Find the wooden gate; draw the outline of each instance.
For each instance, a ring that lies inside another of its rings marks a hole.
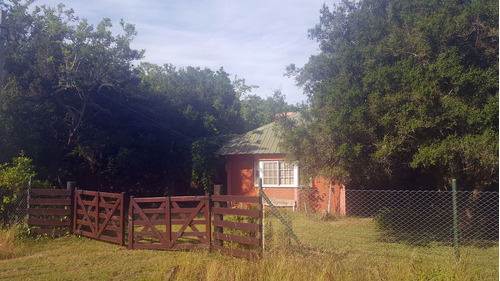
[[[130,197],[129,213],[128,220],[128,245],[129,249],[178,249],[176,250],[203,248],[209,248],[211,239],[210,212],[209,196],[184,196],[182,197],[168,197],[138,198]]]
[[[74,197],[73,234],[80,235],[113,243],[124,246],[124,193],[119,194],[111,193],[80,190],[76,189]]]
[[[159,197],[141,198],[130,197],[128,221],[128,249],[171,249],[176,250],[199,249],[210,249],[235,256],[249,258],[260,256],[262,248],[262,201],[260,197],[213,195],[200,196]],[[73,197],[70,190],[30,190],[28,225],[36,227],[35,234],[63,235],[69,232],[72,221],[73,234],[80,235],[121,245],[125,244],[124,194],[90,191],[75,189]],[[214,227],[214,245],[211,244],[212,226]],[[210,215],[215,215],[212,223]],[[214,207],[210,207],[213,201]]]

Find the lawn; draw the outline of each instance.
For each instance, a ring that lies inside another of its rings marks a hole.
[[[124,247],[81,237],[68,236],[55,239],[46,238],[32,239],[15,238],[16,233],[13,229],[0,231],[0,280],[7,280],[498,280],[498,246],[481,248],[465,247],[461,249],[461,259],[456,261],[452,247],[444,245],[434,245],[423,247],[417,247],[404,244],[379,241],[377,231],[370,219],[350,218],[321,221],[318,217],[299,215],[292,219],[293,229],[306,248],[306,252],[301,252],[294,242],[290,242],[275,219],[268,217],[265,222],[272,225],[272,232],[268,230],[266,238],[266,252],[262,258],[257,260],[247,260],[229,257],[205,251],[186,252],[174,251],[128,250]]]
[[[279,210],[291,227],[301,243],[307,250],[340,256],[342,261],[342,269],[354,280],[373,279],[378,280],[377,276],[384,280],[393,276],[396,281],[398,276],[407,280],[429,280],[499,280],[499,251],[498,242],[493,242],[488,246],[482,245],[481,247],[463,246],[459,248],[460,259],[456,260],[455,249],[450,243],[432,242],[416,246],[417,243],[406,243],[386,242],[371,218],[333,217],[326,221],[321,220],[321,214],[308,214]],[[295,241],[287,237],[286,231],[270,211],[267,211],[265,224],[269,234],[266,240],[271,247],[275,244],[287,244],[296,245]],[[273,230],[269,230],[270,223]]]

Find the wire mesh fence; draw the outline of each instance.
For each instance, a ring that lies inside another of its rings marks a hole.
[[[8,218],[11,223],[23,224],[27,222],[28,214],[28,190],[23,190],[18,194],[12,205],[13,207],[12,212],[9,212],[9,218]]]
[[[453,191],[403,191],[381,190],[347,190],[339,192],[329,188],[328,192],[337,192],[338,197],[321,194],[321,190],[313,191],[307,189],[295,191],[295,204],[285,200],[292,190],[281,192],[268,188],[263,191],[270,198],[271,204],[277,202],[276,206],[265,208],[264,237],[268,247],[288,245],[299,245],[303,247],[323,251],[331,249],[354,251],[360,254],[373,255],[382,252],[387,255],[410,255],[416,251],[424,253],[433,253],[437,256],[442,255],[453,256],[457,246],[464,251],[476,256],[484,255],[487,249],[498,258],[499,224],[499,192],[460,191],[455,193],[456,203],[456,212],[453,208]],[[299,238],[297,243],[292,236]],[[391,254],[387,251],[396,251]],[[284,227],[283,220],[287,223]],[[454,224],[454,214],[456,219]]]
[[[457,208],[456,216],[458,224],[454,225],[453,221],[454,213],[452,204],[453,200],[453,191],[415,191],[351,190],[346,192],[346,215],[351,216],[372,217],[383,238],[405,241],[415,243],[426,243],[435,241],[442,242],[454,242],[454,229],[458,230],[459,240],[462,244],[479,244],[490,241],[498,241],[498,206],[499,198],[497,192],[482,192],[462,191],[456,192]]]
[[[452,256],[456,246],[477,256],[492,257],[485,252],[497,251],[494,256],[498,262],[499,220],[499,192],[458,191],[454,193],[450,191],[402,191],[380,190],[352,190],[338,189],[328,186],[326,190],[287,188],[264,188],[263,243],[266,251],[286,247],[299,251],[306,249],[329,251],[333,249],[343,251],[353,251],[361,255],[372,255],[383,252],[387,255],[392,250],[394,255],[411,255],[416,249],[420,252],[433,252],[437,255],[447,255]],[[16,201],[11,221],[22,224],[27,220],[28,195],[24,192]],[[456,201],[456,209],[452,208],[454,196]]]

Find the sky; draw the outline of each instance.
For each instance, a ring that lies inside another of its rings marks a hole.
[[[318,42],[309,39],[307,30],[319,23],[319,11],[324,3],[331,7],[334,1],[316,0],[192,0],[88,0],[84,1],[72,0],[37,0],[35,4],[55,7],[59,3],[64,3],[66,7],[75,9],[75,15],[87,19],[89,23],[96,24],[103,18],[109,18],[118,29],[120,19],[135,25],[138,34],[131,47],[146,50],[144,61],[161,65],[169,63],[179,68],[190,66],[217,70],[222,67],[230,76],[232,80],[236,77],[246,79],[246,84],[259,86],[251,92],[265,98],[272,96],[274,91],[280,89],[285,96],[288,103],[295,104],[307,100],[307,96],[295,84],[295,79],[283,76],[286,66],[293,63],[300,67],[306,63],[310,56],[319,53]]]

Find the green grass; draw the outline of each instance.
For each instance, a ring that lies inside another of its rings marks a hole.
[[[245,260],[202,251],[186,252],[174,251],[130,250],[113,244],[71,236],[54,239],[33,239],[19,238],[14,229],[0,231],[0,280],[7,280],[498,280],[498,246],[482,248],[466,247],[462,248],[462,257],[458,262],[454,257],[452,247],[441,245],[433,245],[429,247],[416,247],[403,244],[379,241],[376,229],[369,219],[350,218],[321,221],[316,216],[296,215],[292,223],[295,232],[307,249],[305,253],[298,251],[296,246],[286,238],[275,220],[267,217],[265,222],[273,224],[273,232],[268,235],[266,240],[267,250],[263,258],[256,260]]]
[[[335,217],[327,221],[322,221],[319,214],[307,214],[282,211],[283,216],[290,222],[294,232],[304,246],[308,249],[326,253],[335,253],[342,257],[345,270],[363,275],[361,279],[371,279],[380,274],[386,277],[397,276],[397,272],[401,273],[406,272],[407,281],[424,276],[423,280],[431,279],[442,280],[499,280],[499,252],[498,241],[495,246],[483,247],[464,246],[460,247],[460,260],[457,261],[454,248],[450,244],[434,242],[424,246],[384,241],[381,234],[377,229],[372,219],[364,218]],[[271,222],[272,228],[279,228],[272,231],[276,237],[267,239],[273,241],[279,241],[294,244],[293,240],[285,239],[285,231],[269,211],[266,226]]]

